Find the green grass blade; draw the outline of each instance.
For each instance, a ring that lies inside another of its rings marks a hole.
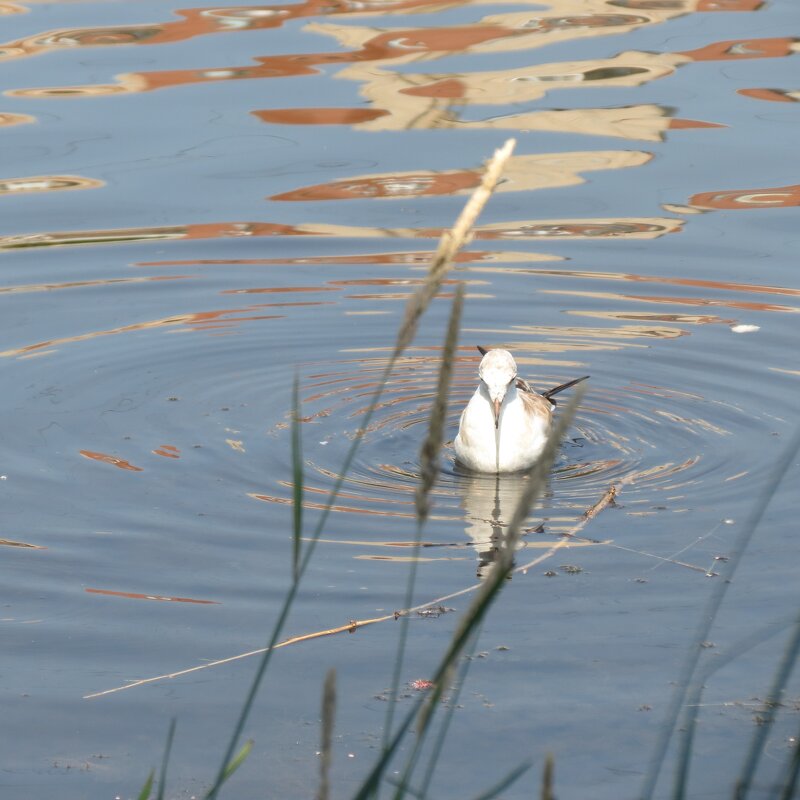
[[[466,650],[466,654],[460,663],[452,694],[448,699],[448,703],[445,714],[428,757],[428,763],[422,781],[419,792],[422,797],[426,798],[436,768],[440,762],[441,753],[459,700],[461,691],[465,683],[481,632],[479,628],[475,633],[471,642]]]
[[[716,580],[684,660],[665,720],[659,732],[640,796],[641,800],[651,800],[653,795],[672,735],[675,730],[703,649],[702,643],[708,640],[711,629],[745,550],[784,477],[800,450],[800,431],[797,432],[782,455],[778,458],[774,469],[768,478],[765,489],[759,497],[732,548],[730,559],[724,566]],[[673,784],[673,799],[683,798],[688,775],[688,759],[684,759],[678,764]]]
[[[508,773],[502,780],[487,790],[476,796],[473,800],[492,800],[502,792],[513,784],[532,767],[532,762],[528,761],[521,764]]]
[[[303,477],[302,448],[300,428],[300,413],[299,382],[297,374],[295,374],[292,397],[292,429],[291,444],[293,479],[293,538],[292,571],[293,581],[297,582],[299,575],[302,533],[303,495]]]
[[[577,391],[560,416],[557,423],[537,464],[530,470],[528,484],[514,512],[506,534],[506,546],[500,549],[497,560],[485,579],[469,607],[461,619],[432,679],[434,686],[427,696],[406,717],[368,776],[357,794],[354,800],[367,800],[377,789],[383,774],[402,737],[419,709],[415,750],[418,750],[456,664],[471,636],[485,616],[495,596],[504,585],[513,567],[513,552],[528,511],[546,485],[548,475],[562,438],[572,420],[584,393],[582,389]],[[413,751],[410,759],[417,757]]]
[[[358,791],[354,796],[353,800],[367,800],[377,793],[384,773],[389,763],[412,724],[422,706],[423,699],[419,698],[414,704],[398,727],[387,746],[382,751],[380,756],[371,769]]]
[[[412,764],[416,759],[440,700],[450,683],[456,664],[470,637],[482,622],[496,596],[505,585],[514,565],[514,555],[523,525],[531,508],[545,487],[562,439],[586,390],[580,388],[565,407],[549,437],[541,457],[529,472],[528,482],[513,513],[495,562],[467,610],[461,619],[433,681],[434,686],[422,706],[417,726],[417,737],[408,763]]]
[[[441,448],[443,443],[451,381],[463,307],[464,287],[463,283],[457,286],[450,314],[439,373],[435,398],[430,414],[428,433],[422,445],[420,456],[421,469],[420,480],[415,495],[415,502],[417,518],[421,526],[426,521],[430,510],[430,495],[439,473]],[[404,608],[411,607],[408,602]]]
[[[402,609],[412,608],[415,587],[423,525],[427,519],[430,508],[429,496],[440,470],[439,458],[443,440],[447,411],[447,404],[463,306],[464,288],[461,283],[457,288],[452,306],[443,350],[434,403],[430,413],[429,429],[420,451],[420,479],[415,496],[417,526]],[[389,702],[384,723],[383,748],[387,746],[391,732],[404,661],[404,657],[410,621],[408,615],[403,615],[400,621],[400,630],[389,695]]]
[[[765,710],[760,723],[755,729],[740,775],[737,780],[734,796],[739,800],[743,800],[747,795],[773,723],[785,688],[797,660],[800,649],[800,616],[798,616],[783,655],[779,663],[770,689],[765,702]]]
[[[788,765],[786,778],[782,787],[779,800],[792,800],[797,796],[795,792],[798,785],[798,778],[800,778],[800,731],[798,731],[790,760]]]
[[[748,651],[780,633],[794,621],[794,617],[782,619],[770,624],[768,628],[757,631],[742,638],[726,649],[716,655],[714,661],[706,664],[704,668],[698,671],[686,695],[684,722],[684,734],[678,756],[676,773],[685,775],[687,780],[692,753],[697,720],[704,689],[712,675]]]
[[[155,777],[155,770],[153,769],[150,773],[143,786],[136,800],[149,800],[151,793]]]
[[[554,759],[552,754],[547,754],[542,777],[541,800],[555,800],[553,791],[554,779]]]
[[[249,755],[252,749],[254,742],[252,739],[248,739],[231,761],[227,765],[223,774],[223,783],[229,779],[240,767]]]
[[[330,793],[330,783],[329,776],[332,759],[332,743],[336,701],[336,670],[332,668],[327,672],[323,687],[320,759],[320,786],[317,796],[317,800],[328,800]]]
[[[541,457],[529,472],[529,480],[513,513],[495,562],[459,623],[434,680],[435,688],[428,696],[418,728],[420,734],[427,725],[426,713],[432,712],[446,688],[446,680],[472,631],[481,623],[500,589],[504,587],[513,567],[514,552],[524,523],[530,509],[544,489],[561,440],[573,418],[576,409],[583,396],[583,390],[578,390],[560,416],[556,425],[549,437]]]
[[[214,800],[223,781],[225,766],[231,759],[250,713],[259,688],[296,596],[300,583],[314,552],[320,536],[345,480],[359,447],[384,391],[390,374],[397,360],[413,338],[418,320],[438,291],[444,276],[451,266],[458,249],[468,241],[470,230],[494,188],[515,144],[511,138],[491,159],[481,184],[467,203],[452,231],[444,233],[425,282],[409,299],[394,350],[383,371],[336,479],[312,533],[302,553],[297,575],[285,597],[263,656],[260,661],[231,736],[216,777],[208,795],[208,800]]]
[[[158,790],[156,800],[164,800],[164,796],[166,785],[166,777],[176,726],[176,720],[174,717],[170,723],[165,746],[158,783]]]

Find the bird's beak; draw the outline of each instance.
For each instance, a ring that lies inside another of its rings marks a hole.
[[[499,418],[502,401],[501,399],[495,399],[493,402],[494,406],[495,428],[499,428]]]

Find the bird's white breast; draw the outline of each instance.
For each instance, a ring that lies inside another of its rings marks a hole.
[[[482,472],[511,472],[526,469],[532,466],[542,453],[550,430],[550,418],[530,413],[516,388],[511,387],[506,394],[500,410],[499,425],[496,430],[492,404],[485,386],[481,383],[462,414],[459,433],[454,442],[455,451],[458,459],[465,467]],[[499,453],[496,437],[499,437]]]

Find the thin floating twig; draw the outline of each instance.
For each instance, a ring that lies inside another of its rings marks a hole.
[[[361,628],[410,615],[434,606],[439,606],[451,600],[474,592],[481,588],[484,583],[480,582],[410,608],[373,618],[360,620],[351,620],[347,623],[331,628],[291,637],[274,645],[273,650],[316,639],[348,632],[352,633]],[[172,679],[210,668],[220,666],[254,656],[264,654],[269,648],[264,647],[177,671],[130,682],[124,685],[84,695],[82,699],[93,699],[163,680]],[[584,516],[560,541],[553,544],[547,551],[536,558],[514,569],[511,573],[524,573],[551,557],[561,549],[571,547],[570,536],[582,530],[591,518]]]
[[[8,539],[0,538],[0,546],[6,546],[23,548],[41,550],[47,549],[47,547],[13,540]]]

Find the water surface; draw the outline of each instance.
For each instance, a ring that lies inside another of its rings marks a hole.
[[[249,658],[89,700],[86,695],[253,650],[263,645],[291,576],[291,464],[288,408],[295,373],[302,384],[306,526],[313,526],[392,349],[406,300],[424,278],[428,255],[480,178],[482,162],[509,135],[518,138],[517,150],[469,245],[394,372],[328,522],[286,633],[301,634],[391,613],[403,604],[419,458],[453,286],[463,281],[467,296],[447,437],[475,386],[480,345],[512,349],[524,376],[541,389],[590,372],[590,391],[559,454],[547,497],[531,518],[520,565],[544,552],[614,485],[619,502],[590,521],[578,541],[510,582],[485,626],[433,792],[440,797],[472,797],[526,757],[555,753],[560,797],[636,797],[681,660],[717,573],[796,424],[798,283],[796,154],[798,14],[790,0],[554,0],[544,3],[309,2],[188,9],[171,2],[2,2],[0,317],[4,729],[1,785],[10,797],[134,797],[160,752],[170,718],[178,717],[171,797],[191,797],[207,786],[256,663]],[[341,797],[358,784],[379,744],[398,626],[390,622],[280,651],[246,731],[257,744],[226,796],[309,797],[316,787],[319,692],[325,669],[337,666],[340,684],[334,782]],[[455,467],[448,443],[419,571],[420,603],[472,585],[485,570],[525,479],[467,475]],[[738,659],[709,682],[692,787],[697,796],[726,797],[782,645],[779,637]],[[790,476],[749,552],[714,631],[709,654],[774,623],[797,606],[792,524],[799,507]],[[458,615],[414,620],[404,682],[428,676]],[[798,720],[790,707],[773,730],[760,787],[775,779]],[[536,779],[529,776],[503,796],[530,797]]]

